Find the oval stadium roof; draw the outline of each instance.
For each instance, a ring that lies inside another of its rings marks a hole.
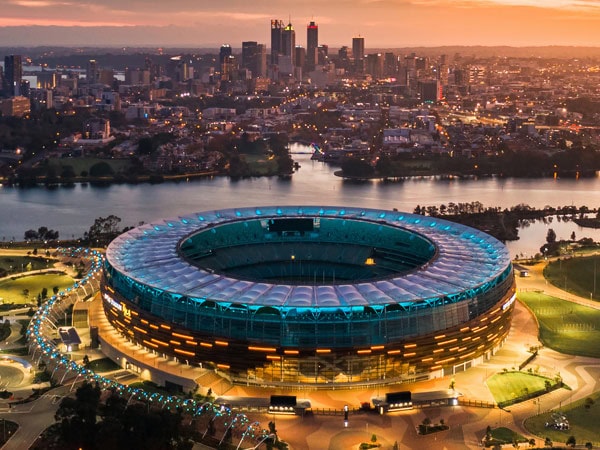
[[[206,211],[144,225],[121,235],[110,244],[106,252],[107,261],[113,268],[139,282],[159,290],[183,295],[201,301],[207,300],[245,305],[252,308],[270,306],[282,309],[317,308],[350,308],[356,306],[380,306],[433,300],[461,293],[488,283],[506,271],[511,265],[509,252],[503,244],[488,234],[469,227],[437,218],[392,211],[360,208],[313,206],[268,206]],[[177,250],[181,240],[205,228],[231,221],[300,217],[322,217],[332,219],[349,219],[389,225],[421,234],[434,243],[437,250],[436,256],[424,266],[410,272],[368,282],[303,285],[271,284],[267,282],[242,280],[199,268],[185,261]]]

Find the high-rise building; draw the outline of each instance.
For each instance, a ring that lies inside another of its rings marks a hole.
[[[366,62],[366,67],[367,73],[371,74],[373,77],[378,78],[382,77],[384,69],[384,59],[381,53],[373,53],[367,55]]]
[[[243,41],[242,44],[241,67],[247,69],[252,70],[252,65],[254,64],[254,60],[257,50],[259,44],[255,41]]]
[[[22,95],[21,92],[22,70],[22,62],[21,55],[11,55],[5,56],[4,63],[4,73],[2,90],[3,90],[5,96],[10,97],[14,97]]]
[[[352,53],[354,61],[355,68],[358,72],[362,72],[364,65],[365,45],[364,41],[364,37],[358,37],[352,38]]]
[[[441,86],[439,80],[431,79],[433,80],[424,80],[419,82],[420,94],[422,102],[427,102],[434,103],[438,101],[442,98],[442,93]]]
[[[308,70],[313,70],[315,66],[318,62],[318,25],[312,20],[307,26],[307,34],[306,57],[306,63]]]
[[[278,57],[282,52],[282,38],[284,26],[283,21],[279,20],[271,20],[271,64],[278,64]]]
[[[384,56],[384,76],[396,76],[398,71],[398,60],[395,54],[391,52],[386,52]]]
[[[228,44],[223,44],[220,49],[219,56],[219,61],[221,65],[226,61],[228,57],[232,55],[232,49],[230,45]]]
[[[320,65],[326,65],[328,61],[328,54],[329,48],[328,50],[328,45],[324,44],[322,44],[318,46],[318,57],[317,64]]]
[[[99,68],[98,68],[96,60],[89,60],[88,63],[86,74],[86,78],[87,82],[89,85],[96,84],[98,83],[99,77]]]
[[[295,48],[294,61],[294,65],[297,67],[301,68],[305,66],[306,60],[306,52],[305,48],[299,45],[298,44]]]
[[[295,47],[296,46],[295,41],[295,31],[290,21],[287,26],[283,29],[282,34],[282,45],[281,54],[288,56],[294,57]]]
[[[266,77],[266,46],[253,41],[246,41],[242,43],[242,58],[241,65],[242,67],[251,71],[253,77]]]

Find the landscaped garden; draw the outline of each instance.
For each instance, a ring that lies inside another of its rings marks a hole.
[[[580,305],[541,293],[533,292],[519,292],[518,297],[535,315],[539,324],[540,340],[544,345],[562,353],[567,354],[600,358],[600,346],[596,343],[600,342],[600,310]]]
[[[511,444],[518,443],[525,443],[530,442],[525,437],[518,433],[510,429],[505,427],[501,427],[495,428],[488,427],[486,434],[483,440],[484,447],[491,447],[497,445]]]
[[[0,276],[7,276],[14,273],[18,273],[28,271],[45,269],[53,266],[55,261],[49,258],[32,256],[18,255],[12,255],[8,256],[0,256]]]
[[[560,377],[550,378],[530,372],[520,371],[506,371],[491,376],[486,382],[488,388],[492,394],[496,403],[502,407],[532,398],[562,386],[562,381]]]
[[[560,412],[556,411],[548,411],[526,419],[525,426],[529,432],[538,436],[543,439],[547,437],[554,443],[566,443],[572,435],[578,444],[585,444],[589,441],[595,447],[600,446],[600,435],[598,431],[598,424],[600,421],[600,392],[597,392],[588,397],[562,406]],[[562,421],[568,423],[568,427],[557,426],[557,418],[559,415]],[[540,408],[544,411],[543,399]]]
[[[0,298],[2,303],[27,304],[36,304],[38,299],[38,295],[45,292],[47,297],[54,295],[55,288],[61,291],[72,286],[75,281],[70,276],[60,273],[46,273],[20,277],[11,277],[0,282]]]

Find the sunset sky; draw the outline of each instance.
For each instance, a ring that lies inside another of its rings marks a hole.
[[[334,47],[350,45],[353,36],[364,35],[366,47],[390,47],[456,45],[509,45],[513,46],[564,45],[600,46],[600,0],[277,0],[223,0],[217,1],[189,0],[0,0],[0,45],[84,45],[213,46],[227,43],[240,48],[242,40],[254,40],[269,45],[269,22],[272,17],[287,21],[290,16],[297,33],[297,44],[305,45],[307,22],[314,19],[319,24],[319,41]]]

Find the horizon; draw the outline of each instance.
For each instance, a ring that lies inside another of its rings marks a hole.
[[[312,0],[299,4],[286,0],[270,5],[264,2],[249,5],[238,0],[223,0],[217,4],[199,5],[192,0],[173,0],[167,4],[152,0],[105,0],[101,6],[90,0],[81,0],[76,3],[66,0],[0,0],[4,14],[0,21],[0,41],[5,46],[73,46],[74,35],[78,47],[96,46],[100,41],[104,47],[218,47],[226,43],[239,48],[242,41],[256,41],[270,46],[270,19],[290,20],[296,32],[296,43],[306,45],[306,25],[314,20],[319,27],[319,42],[337,48],[344,45],[351,46],[352,37],[365,37],[365,48],[388,48],[462,46],[479,45],[483,46],[538,47],[557,46],[600,47],[600,3],[589,0],[548,0],[542,3],[530,0],[333,0],[325,4]]]

